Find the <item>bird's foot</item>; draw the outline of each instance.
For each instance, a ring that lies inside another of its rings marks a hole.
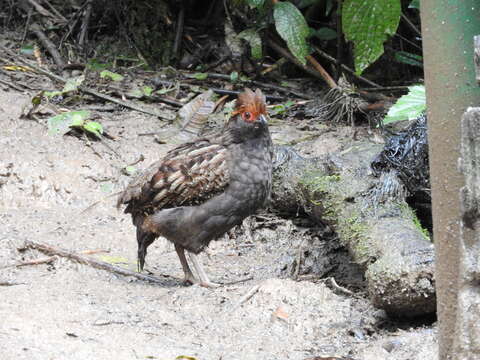
[[[221,284],[215,283],[208,280],[204,281],[200,280],[193,276],[193,274],[191,275],[186,275],[184,279],[184,283],[188,285],[198,285],[207,288],[217,288],[221,286]]]
[[[199,284],[200,282],[191,272],[188,274],[186,273],[183,281],[186,285],[190,285]]]
[[[221,286],[221,284],[216,283],[209,281],[201,281],[200,280],[199,285],[206,288],[217,288]]]

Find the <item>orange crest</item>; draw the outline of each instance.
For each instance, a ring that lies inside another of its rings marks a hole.
[[[265,97],[259,88],[254,92],[248,88],[245,88],[244,92],[240,93],[237,98],[235,110],[232,114],[234,116],[240,114],[243,120],[247,122],[253,122],[257,120],[258,116],[262,114],[266,115],[266,108]]]

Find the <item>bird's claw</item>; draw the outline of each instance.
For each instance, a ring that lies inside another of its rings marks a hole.
[[[217,288],[221,286],[221,284],[216,283],[208,281],[202,281],[198,284],[201,286],[207,288]]]

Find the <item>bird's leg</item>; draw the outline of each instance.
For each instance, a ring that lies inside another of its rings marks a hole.
[[[201,286],[213,288],[214,287],[219,287],[220,285],[216,283],[211,282],[197,257],[194,253],[188,252],[191,261],[197,273],[200,278],[200,284]]]
[[[185,253],[185,249],[182,246],[175,244],[175,249],[180,260],[184,273],[185,278],[184,281],[188,283],[194,284],[200,282],[194,276],[190,268],[186,259]]]

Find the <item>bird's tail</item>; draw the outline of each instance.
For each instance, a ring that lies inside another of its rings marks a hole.
[[[147,254],[147,249],[149,245],[153,243],[157,236],[157,235],[142,230],[142,226],[145,216],[139,214],[134,217],[134,223],[136,227],[136,233],[138,248],[137,262],[138,264],[138,271],[142,271],[144,267],[146,254]]]

